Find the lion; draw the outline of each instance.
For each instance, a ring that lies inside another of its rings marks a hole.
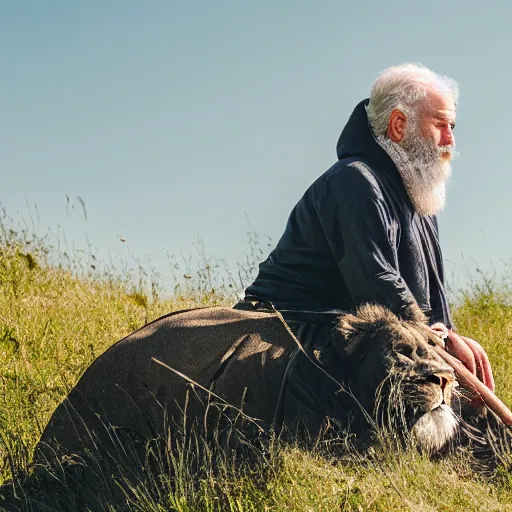
[[[430,452],[439,451],[456,438],[458,427],[456,380],[453,370],[436,355],[430,344],[434,335],[426,325],[419,308],[400,319],[385,307],[366,304],[354,314],[342,314],[312,342],[301,345],[278,313],[274,311],[246,311],[223,307],[196,309],[171,313],[150,323],[116,343],[94,361],[52,415],[35,449],[35,464],[53,464],[87,452],[102,456],[115,451],[115,442],[120,432],[130,432],[146,440],[168,437],[194,423],[206,430],[224,414],[243,420],[259,432],[271,430],[315,437],[330,426],[338,432],[352,432],[357,439],[366,440],[379,427],[397,430],[421,448]]]

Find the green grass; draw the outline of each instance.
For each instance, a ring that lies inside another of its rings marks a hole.
[[[99,271],[73,257],[60,255],[46,240],[32,236],[27,230],[11,231],[5,216],[0,230],[0,482],[17,478],[29,469],[32,451],[53,410],[72,387],[89,364],[111,344],[151,320],[171,311],[198,306],[233,303],[233,292],[249,274],[255,259],[261,259],[259,253],[239,268],[236,278],[230,277],[220,282],[214,277],[215,265],[208,261],[180,281],[171,298],[166,298],[153,278],[141,270],[137,279],[106,269]],[[126,484],[124,493],[109,484],[98,494],[99,509],[145,511],[314,511],[409,510],[477,511],[512,510],[512,478],[505,469],[486,476],[474,470],[464,452],[436,462],[416,453],[381,448],[364,455],[355,453],[338,456],[324,452],[308,452],[287,445],[268,456],[257,457],[254,465],[241,468],[233,465],[228,457],[221,462],[216,458],[217,471],[208,466],[214,458],[206,458],[200,474],[192,472],[177,459],[170,462],[178,469],[178,478],[171,480],[164,470],[158,475],[139,474],[140,479]],[[465,293],[454,315],[459,331],[480,341],[489,354],[494,370],[498,394],[508,405],[512,405],[512,294],[504,287],[490,286],[486,283]],[[61,502],[40,495],[25,504],[28,510],[72,510],[77,507],[74,496],[86,491],[86,483],[79,478],[62,485]]]

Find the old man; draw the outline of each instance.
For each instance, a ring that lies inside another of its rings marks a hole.
[[[260,266],[257,278],[246,290],[245,303],[270,302],[279,310],[324,312],[331,310],[352,310],[363,303],[370,302],[384,305],[399,315],[413,304],[419,305],[435,331],[446,334],[446,349],[460,360],[490,388],[495,388],[487,354],[477,342],[455,332],[445,291],[443,262],[436,216],[444,207],[446,184],[450,176],[455,144],[454,134],[458,89],[456,82],[417,64],[405,64],[389,68],[380,73],[371,88],[370,97],[357,104],[337,143],[338,161],[310,186],[291,212],[286,228],[276,247]]]

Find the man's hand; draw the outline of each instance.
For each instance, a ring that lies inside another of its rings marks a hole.
[[[459,335],[453,331],[448,329],[441,323],[436,323],[430,327],[438,335],[446,336],[446,350],[452,355],[458,359],[491,390],[494,391],[494,381],[491,366],[487,355],[483,348],[475,340]]]
[[[476,376],[492,391],[494,391],[495,385],[490,362],[486,353],[479,343],[472,339],[458,334],[450,330],[448,337],[450,341],[450,345],[454,345],[451,341],[452,337],[461,339],[470,349],[474,357],[476,366]],[[447,350],[450,351],[449,346],[447,342]],[[457,357],[452,351],[451,354]]]

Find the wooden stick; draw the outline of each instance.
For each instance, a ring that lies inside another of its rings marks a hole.
[[[452,356],[441,346],[436,344],[433,348],[439,356],[449,365],[453,368],[461,384],[475,391],[482,400],[488,409],[492,411],[507,427],[512,428],[512,413],[508,407],[482,382],[465,367],[459,360]]]

